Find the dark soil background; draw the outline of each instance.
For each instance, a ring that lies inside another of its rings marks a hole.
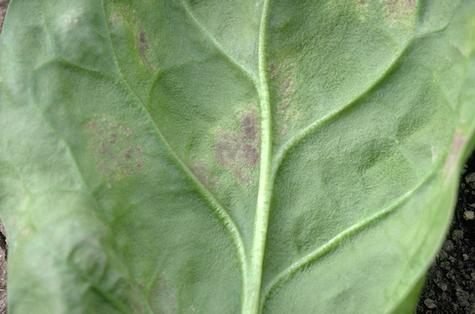
[[[423,290],[421,298],[416,310],[416,314],[475,314],[475,210],[475,152],[466,165],[462,174],[458,199],[455,216],[443,247],[436,258],[428,274],[426,285]],[[4,229],[0,222],[0,314],[6,313],[6,260],[7,244]],[[9,0],[0,0],[0,32],[2,28],[3,18]]]

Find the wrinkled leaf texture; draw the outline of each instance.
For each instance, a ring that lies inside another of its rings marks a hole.
[[[475,1],[357,0],[296,1],[292,0],[13,0],[7,14],[0,50],[0,209],[9,235],[8,298],[10,313],[404,313],[412,310],[422,278],[442,240],[451,217],[461,165],[472,147],[475,124]]]

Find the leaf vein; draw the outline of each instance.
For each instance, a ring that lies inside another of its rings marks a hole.
[[[215,47],[219,53],[233,65],[245,74],[246,77],[256,85],[257,85],[256,79],[254,78],[254,74],[247,69],[233,57],[229,54],[214,36],[206,28],[198,19],[194,14],[192,10],[186,1],[186,0],[179,1],[186,14],[194,24],[208,39]]]
[[[228,213],[209,190],[199,181],[186,164],[178,157],[164,136],[141,98],[129,84],[122,72],[115,50],[112,40],[106,17],[104,5],[104,1],[102,0],[103,16],[111,48],[113,58],[119,74],[119,78],[123,83],[131,96],[138,100],[138,104],[150,120],[152,123],[159,139],[165,147],[170,155],[173,159],[178,167],[184,174],[187,179],[191,182],[213,211],[228,232],[233,242],[237,249],[242,273],[247,273],[247,267],[246,254],[244,248],[242,237],[236,225]]]
[[[45,122],[46,126],[56,135],[59,141],[63,143],[72,164],[74,171],[79,179],[81,185],[84,190],[91,198],[94,202],[92,214],[96,217],[99,223],[108,230],[108,226],[104,220],[101,213],[98,211],[99,205],[88,184],[87,184],[81,171],[77,159],[74,154],[69,143],[58,131],[46,117],[44,113],[34,101],[33,102],[34,106],[37,110],[41,119]],[[128,313],[125,304],[120,300],[111,295],[101,287],[83,276],[83,274],[70,263],[66,263],[73,268],[79,277],[90,284],[91,290],[112,304],[115,308],[123,313]],[[51,254],[56,258],[57,255]],[[126,275],[130,277],[130,273]],[[50,253],[54,251],[47,251]],[[135,282],[132,279],[131,282]]]
[[[266,244],[273,184],[271,180],[272,176],[272,115],[270,106],[269,85],[267,79],[267,72],[265,48],[265,43],[267,23],[270,0],[264,0],[261,19],[259,29],[259,47],[258,52],[259,60],[258,64],[259,78],[258,92],[260,100],[261,136],[261,153],[259,173],[259,182],[254,227],[251,257],[251,263],[247,288],[242,309],[242,314],[248,314],[259,313],[259,309],[261,300],[262,282],[264,263],[264,256]]]
[[[332,251],[340,245],[346,240],[359,233],[367,229],[372,225],[387,217],[409,200],[411,196],[424,186],[428,182],[433,178],[439,169],[438,165],[432,169],[429,174],[410,190],[394,201],[394,203],[360,222],[342,231],[324,244],[308,254],[300,258],[274,277],[264,290],[264,296],[262,306],[264,306],[264,301],[271,296],[274,290],[281,286],[285,282],[298,272]]]
[[[382,73],[379,77],[372,82],[369,86],[353,99],[346,104],[329,113],[321,118],[316,120],[302,129],[299,133],[294,136],[285,143],[276,155],[276,161],[273,169],[274,181],[276,175],[284,160],[292,149],[301,143],[309,136],[313,134],[326,124],[336,120],[340,116],[351,109],[363,103],[362,99],[381,84],[396,67],[403,57],[412,43],[412,39],[411,39]]]

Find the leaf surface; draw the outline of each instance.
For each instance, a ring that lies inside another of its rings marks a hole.
[[[10,238],[8,292],[10,313],[398,313],[411,310],[425,271],[439,247],[451,217],[460,167],[474,145],[475,115],[475,1],[357,0],[319,1],[267,0],[101,0],[12,0],[0,42],[0,210]]]

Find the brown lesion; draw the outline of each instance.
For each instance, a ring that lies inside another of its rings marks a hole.
[[[131,31],[133,38],[135,49],[143,64],[155,71],[155,67],[153,63],[150,59],[150,51],[151,47],[149,38],[139,18],[136,16],[135,11],[130,5],[116,3],[110,13],[109,20],[111,27],[117,27],[121,32],[126,29]]]
[[[144,31],[142,28],[139,33],[139,49],[142,56],[145,57],[145,55],[149,48],[149,44]]]
[[[271,80],[275,80],[278,76],[278,69],[276,64],[275,63],[271,63],[269,66],[269,72]]]
[[[214,153],[217,164],[229,171],[243,184],[252,184],[252,172],[258,164],[260,159],[260,128],[258,114],[254,111],[249,111],[242,114],[240,118],[239,128],[235,131],[224,131],[219,132],[218,138],[214,147]]]
[[[86,124],[86,132],[88,136],[88,147],[94,154],[98,170],[111,181],[116,181],[138,172],[143,168],[144,164],[142,147],[133,143],[134,137],[134,133],[132,129],[123,124],[116,121],[112,118],[108,117],[104,117],[93,120]]]
[[[258,121],[257,116],[254,112],[250,113],[245,113],[241,119],[241,127],[243,134],[244,139],[248,141],[254,142],[258,140],[259,134],[259,125]]]
[[[190,168],[193,173],[200,182],[204,185],[208,187],[212,187],[216,186],[217,182],[217,177],[212,174],[209,168],[206,164],[206,163],[199,161],[192,163]]]
[[[142,60],[146,65],[152,68],[152,66],[147,57],[150,47],[149,42],[147,38],[147,36],[143,28],[140,28],[138,35],[138,43],[139,53]]]

